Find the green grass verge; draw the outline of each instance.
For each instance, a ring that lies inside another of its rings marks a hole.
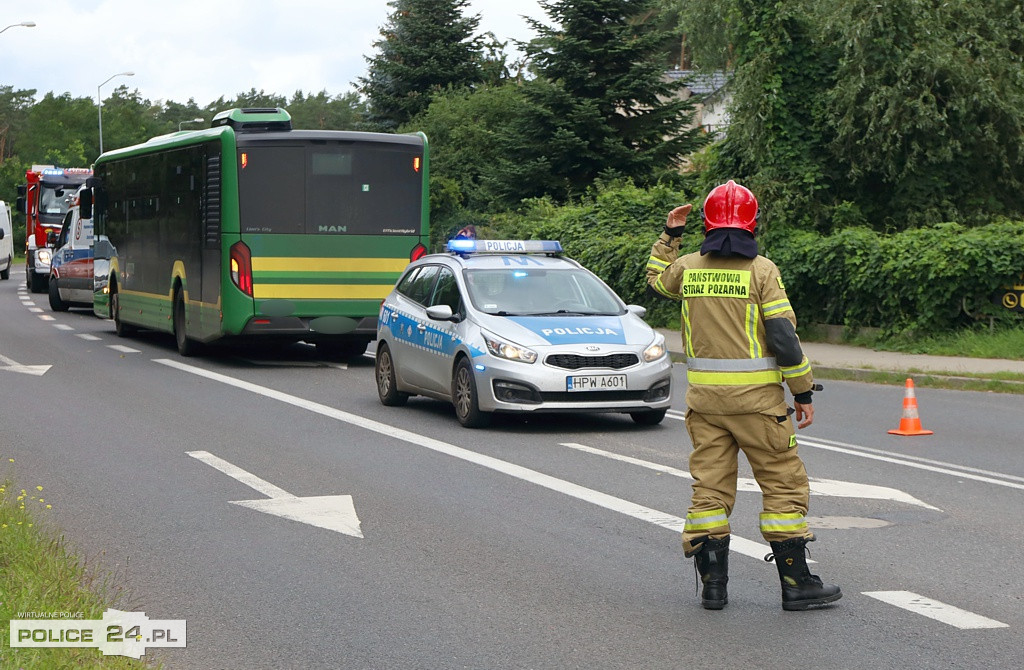
[[[947,375],[911,370],[900,372],[893,372],[869,370],[855,370],[814,366],[814,376],[816,380],[841,380],[858,381],[899,386],[903,386],[908,376],[912,377],[916,386],[922,387],[1018,394],[1024,395],[1024,375],[1012,373],[999,373],[982,376],[959,373]]]
[[[1024,320],[1015,320],[992,326],[984,326],[952,332],[933,334],[921,334],[907,333],[894,336],[884,336],[876,329],[865,329],[852,333],[844,332],[839,342],[854,346],[861,346],[879,350],[918,354],[976,358],[991,358],[1015,360],[1024,360]],[[835,341],[825,329],[814,324],[800,327],[800,338],[805,341]]]
[[[53,533],[46,518],[51,508],[50,495],[39,487],[19,487],[9,478],[0,479],[0,630],[0,668],[16,668],[24,670],[49,670],[57,668],[114,668],[141,669],[158,667],[151,663],[122,656],[104,656],[97,648],[11,648],[9,638],[9,620],[16,618],[43,618],[39,617],[20,617],[19,613],[60,612],[83,619],[101,619],[105,609],[116,606],[125,595],[112,576],[92,569],[70,551],[63,537]],[[130,606],[118,608],[131,611]]]

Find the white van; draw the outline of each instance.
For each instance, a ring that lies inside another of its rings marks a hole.
[[[10,205],[0,200],[0,279],[5,280],[9,279],[11,266],[13,259],[13,235]]]

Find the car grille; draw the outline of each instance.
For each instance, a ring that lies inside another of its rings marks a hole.
[[[585,356],[570,354],[553,354],[548,356],[545,361],[547,365],[564,369],[573,370],[588,368],[600,368],[621,369],[636,365],[639,361],[638,355],[631,353],[622,353],[602,356]]]

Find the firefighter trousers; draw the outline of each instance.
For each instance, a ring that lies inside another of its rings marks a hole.
[[[806,520],[809,498],[809,486],[805,467],[797,452],[795,430],[786,405],[782,404],[767,412],[733,415],[703,414],[689,409],[686,414],[686,426],[694,447],[690,457],[690,472],[694,479],[692,500],[687,515],[683,538],[684,550],[688,556],[700,548],[700,542],[694,547],[693,540],[704,537],[723,538],[730,534],[729,518],[736,500],[739,450],[744,452],[762,492],[763,508],[760,517],[760,529],[765,541],[782,541],[796,537],[811,537]]]

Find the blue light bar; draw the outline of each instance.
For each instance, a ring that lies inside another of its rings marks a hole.
[[[492,253],[501,254],[524,253],[539,253],[560,254],[563,250],[559,241],[547,240],[483,240],[457,239],[449,241],[447,247],[448,251],[458,253]]]

